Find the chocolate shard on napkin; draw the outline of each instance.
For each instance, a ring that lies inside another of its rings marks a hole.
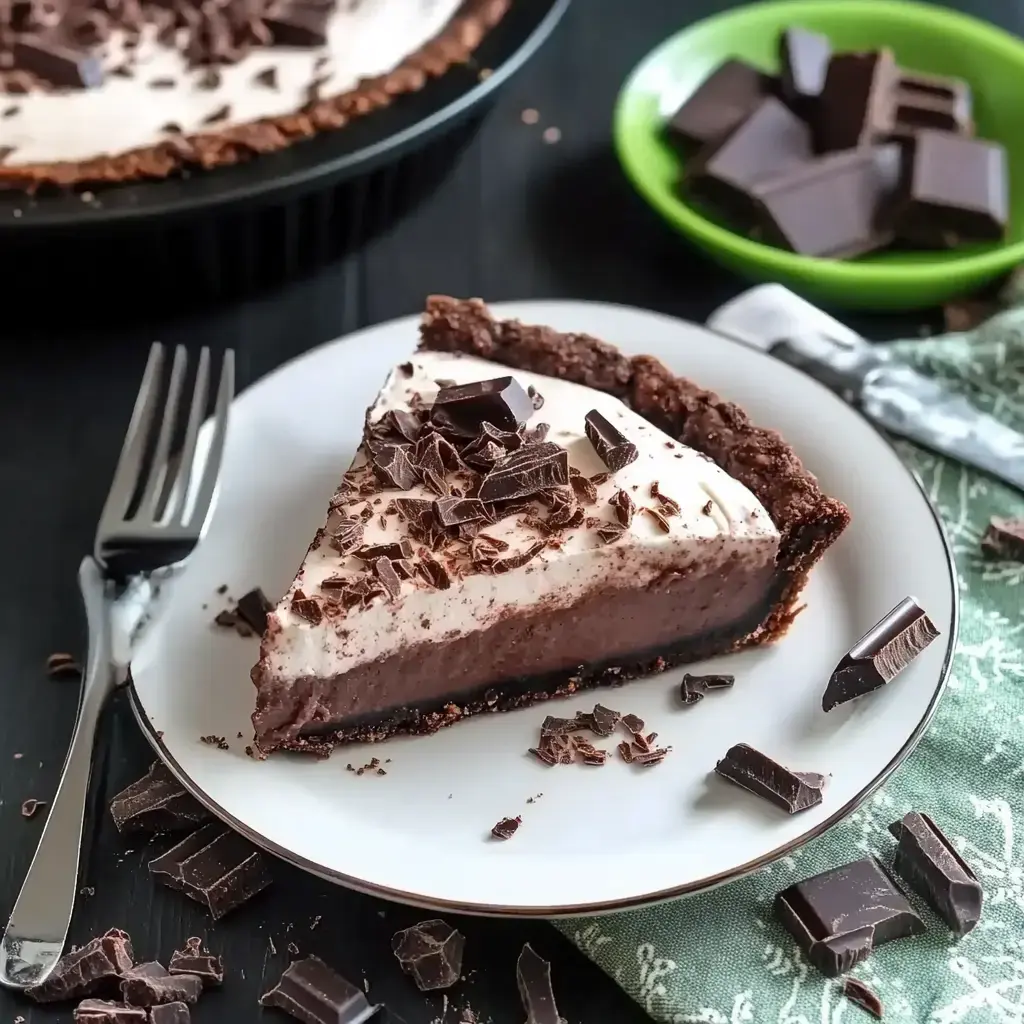
[[[154,833],[191,830],[211,817],[209,812],[188,793],[161,762],[154,762],[145,776],[118,793],[112,800],[110,806],[111,815],[119,832],[150,832]]]
[[[203,981],[194,975],[182,974],[172,975],[158,962],[153,961],[140,964],[125,972],[121,984],[122,999],[129,1005],[148,1008],[162,1003],[183,1002],[193,1006],[203,991]]]
[[[74,1010],[73,1017],[75,1024],[146,1024],[149,1019],[146,1009],[108,1000],[90,998],[82,1001]]]
[[[783,924],[796,940],[814,966],[828,978],[842,975],[867,958],[876,947],[886,942],[924,932],[924,925],[907,900],[877,861],[872,858],[865,858],[800,881],[776,895],[776,911]]]
[[[550,963],[539,956],[528,943],[523,947],[517,962],[516,973],[518,986],[522,1002],[527,1014],[527,1024],[562,1024],[555,1001],[551,980]]]
[[[363,991],[352,984],[318,958],[310,955],[307,959],[292,961],[275,986],[260,998],[261,1005],[275,1007],[308,1024],[362,1024],[374,1017],[382,1007],[370,1005]]]
[[[182,949],[173,952],[168,965],[168,971],[171,975],[182,974],[189,974],[200,978],[206,987],[218,986],[223,982],[224,974],[222,957],[203,952],[201,939],[197,937],[189,937]]]
[[[907,597],[866,633],[841,660],[832,674],[822,699],[822,709],[827,712],[842,704],[871,692],[887,684],[916,658],[940,633],[913,597]]]
[[[716,773],[734,784],[759,796],[791,814],[801,811],[821,803],[826,777],[817,773],[794,773],[747,744],[741,743],[731,747],[714,768]]]
[[[723,137],[745,120],[765,97],[772,93],[773,80],[760,70],[740,60],[732,59],[723,63],[710,74],[680,107],[668,122],[667,129],[670,138],[686,147],[699,146]]]
[[[162,855],[149,862],[148,870],[170,888],[178,889],[205,906],[215,920],[247,901],[270,884],[271,880],[264,858],[252,844],[230,829],[214,821],[202,827]]]
[[[844,980],[843,989],[844,996],[867,1013],[879,1020],[883,1019],[883,1005],[880,998],[875,991],[863,982],[856,978],[848,978]]]
[[[127,933],[118,929],[113,929],[91,940],[76,950],[66,954],[57,962],[49,976],[41,985],[28,989],[26,994],[37,1002],[43,1003],[69,1000],[89,995],[101,988],[117,981],[133,966],[134,956],[130,938]]]
[[[992,517],[981,542],[981,547],[984,552],[997,558],[1024,562],[1024,519],[1015,519],[1000,517]]]
[[[458,981],[461,971],[465,939],[459,931],[440,919],[426,920],[396,933],[392,936],[392,949],[404,972],[411,975],[420,991],[430,991],[448,988]]]
[[[533,399],[512,376],[442,387],[434,401],[431,411],[431,419],[444,427],[451,427],[469,436],[476,436],[485,422],[505,431],[514,432],[524,425],[534,413]]]
[[[972,930],[982,917],[983,891],[977,876],[930,817],[918,812],[910,812],[888,828],[898,841],[892,869],[934,909],[956,935],[963,936]]]

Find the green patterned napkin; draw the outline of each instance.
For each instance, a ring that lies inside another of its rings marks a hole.
[[[555,923],[657,1020],[669,1024],[835,1024],[869,1019],[843,996],[841,983],[821,977],[772,915],[773,895],[792,882],[865,854],[890,852],[894,843],[886,827],[911,809],[930,812],[979,875],[986,897],[982,922],[960,942],[931,914],[927,935],[884,945],[852,972],[881,994],[887,1022],[1024,1024],[1024,565],[983,559],[978,545],[990,515],[1024,516],[1024,497],[990,478],[905,443],[901,453],[922,478],[945,523],[955,550],[962,597],[962,628],[949,686],[927,735],[903,767],[863,807],[818,840],[749,877],[702,895],[655,907],[604,917],[561,921]],[[975,332],[895,344],[899,352],[923,371],[944,377],[999,419],[1024,430],[1024,309],[1001,312]]]

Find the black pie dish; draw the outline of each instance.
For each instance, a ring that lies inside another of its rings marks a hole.
[[[236,298],[307,273],[356,246],[428,194],[454,162],[506,82],[537,52],[561,19],[571,0],[515,0],[505,17],[485,38],[468,65],[455,67],[414,94],[349,125],[239,165],[159,181],[36,194],[0,191],[0,260],[8,296],[34,305],[56,289],[71,289],[86,301],[98,292],[109,310],[112,283],[129,275],[133,284],[143,266],[147,301],[157,300],[157,291],[179,302]]]

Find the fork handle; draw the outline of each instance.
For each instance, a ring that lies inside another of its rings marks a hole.
[[[60,957],[68,934],[78,887],[78,873],[95,736],[99,717],[113,688],[110,623],[106,582],[95,559],[86,556],[79,569],[79,580],[88,626],[88,655],[75,726],[61,778],[33,859],[0,944],[0,984],[13,989],[23,990],[43,983]]]

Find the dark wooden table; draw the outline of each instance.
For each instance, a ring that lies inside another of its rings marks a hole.
[[[75,683],[47,680],[42,666],[51,651],[81,651],[85,638],[74,573],[91,540],[150,341],[235,347],[243,386],[300,352],[364,325],[417,311],[430,291],[498,299],[572,297],[616,301],[698,319],[739,290],[740,282],[705,263],[666,229],[632,196],[614,164],[608,126],[615,93],[630,68],[658,42],[690,20],[734,6],[721,0],[694,0],[684,5],[657,0],[579,0],[552,41],[510,89],[441,189],[406,219],[360,252],[314,278],[252,301],[183,320],[114,328],[94,324],[58,337],[6,337],[0,364],[0,542],[5,580],[0,635],[0,918],[6,921],[45,818],[23,819],[19,807],[26,798],[48,799],[56,787],[76,707]],[[372,993],[411,1024],[439,1021],[443,999],[420,996],[390,953],[390,935],[423,914],[355,894],[275,862],[273,889],[213,927],[194,903],[154,885],[144,867],[149,854],[144,842],[119,838],[104,809],[109,796],[141,774],[152,758],[122,698],[111,706],[93,779],[98,812],[82,881],[94,894],[81,898],[70,937],[76,943],[114,925],[131,931],[139,957],[165,959],[188,935],[201,935],[229,964],[224,989],[205,998],[194,1015],[198,1022],[253,1020],[260,1013],[256,1001],[289,962],[288,944],[323,957],[352,979],[368,979]],[[449,993],[453,1007],[472,1006],[484,1022],[522,1024],[513,963],[525,940],[552,961],[560,1011],[573,1024],[628,1024],[648,1019],[617,987],[545,922],[465,919],[467,980]],[[1024,34],[1022,0],[960,0],[954,5]],[[0,992],[0,1021],[71,1021],[71,1007],[40,1009]],[[921,321],[857,319],[863,329],[885,334],[906,331]],[[558,144],[544,144],[540,131],[551,125],[562,131]],[[539,111],[540,124],[528,127],[520,116],[527,107]],[[460,1017],[450,1009],[445,1024]]]

